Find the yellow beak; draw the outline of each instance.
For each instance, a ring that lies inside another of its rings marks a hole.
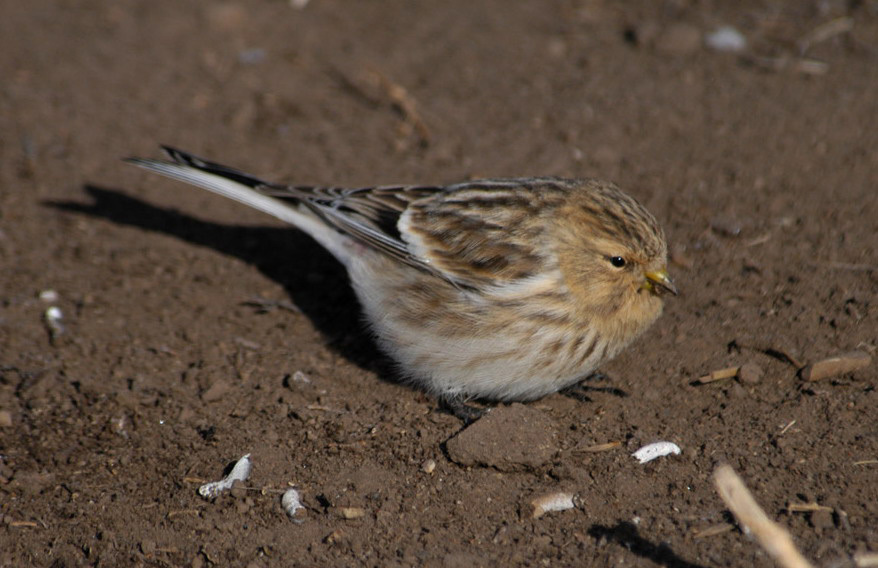
[[[678,295],[678,291],[668,273],[666,269],[663,268],[659,270],[645,273],[646,281],[643,286],[652,292],[659,293],[659,289],[667,291],[674,295]]]

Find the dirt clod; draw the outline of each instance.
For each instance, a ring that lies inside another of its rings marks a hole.
[[[737,375],[738,380],[743,384],[752,385],[758,384],[762,379],[764,375],[764,370],[758,365],[754,363],[744,363],[739,369]]]
[[[452,461],[465,466],[481,466],[492,467],[502,471],[516,471],[541,467],[557,453],[557,435],[555,423],[544,413],[531,407],[520,404],[495,407],[483,417],[465,429],[447,442],[447,451]]]

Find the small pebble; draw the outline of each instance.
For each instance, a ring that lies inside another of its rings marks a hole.
[[[743,229],[741,223],[736,219],[727,215],[720,215],[711,220],[710,225],[711,229],[722,236],[729,237],[737,237],[741,235]]]
[[[754,385],[760,383],[764,375],[763,369],[754,363],[746,363],[739,368],[737,375],[738,378],[741,383],[749,385]]]
[[[729,26],[723,26],[710,33],[705,38],[705,44],[710,48],[722,52],[737,53],[743,51],[747,48],[747,40],[736,28]]]
[[[0,410],[0,427],[12,427],[13,423],[12,413],[8,410]]]
[[[44,318],[51,335],[54,337],[61,334],[65,331],[63,324],[61,322],[64,316],[62,310],[56,306],[51,306],[45,311]]]
[[[362,518],[365,514],[365,509],[358,507],[340,507],[336,509],[336,513],[342,518],[346,520],[352,520]]]
[[[436,461],[432,459],[426,459],[421,465],[422,471],[428,474],[432,474],[436,467]]]
[[[878,567],[878,552],[858,552],[853,554],[854,565],[858,568],[873,568]]]
[[[51,289],[40,291],[39,295],[39,299],[45,302],[50,303],[56,302],[59,298],[59,294],[55,290]]]
[[[145,540],[140,543],[140,548],[143,554],[148,556],[154,554],[156,549],[156,542],[149,540]]]
[[[310,384],[311,380],[306,374],[299,370],[296,370],[292,376],[292,381],[297,383]]]
[[[201,395],[202,400],[207,403],[215,402],[221,400],[231,389],[231,385],[226,381],[222,379],[218,379],[205,391]]]
[[[871,357],[868,353],[861,351],[852,351],[828,358],[806,366],[801,372],[802,378],[807,381],[815,381],[852,372],[868,366],[871,362]]]
[[[336,530],[331,533],[325,537],[324,542],[327,544],[331,545],[344,539],[346,535],[342,530]]]
[[[644,464],[661,457],[673,454],[679,455],[681,452],[680,448],[675,443],[663,441],[649,444],[640,448],[631,455],[639,460],[640,464]]]
[[[541,496],[534,499],[530,502],[532,510],[532,518],[536,519],[541,517],[548,512],[552,512],[568,510],[574,508],[574,498],[573,494],[564,492],[558,492]]]

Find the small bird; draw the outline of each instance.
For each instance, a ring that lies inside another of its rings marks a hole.
[[[134,158],[125,161],[146,169],[220,194],[276,217],[307,233],[343,264],[379,346],[397,363],[401,376],[433,394],[454,413],[467,420],[479,412],[465,403],[470,400],[511,401],[533,400],[579,383],[642,334],[662,313],[662,292],[678,293],[666,269],[667,245],[662,229],[646,209],[612,183],[590,179],[566,179],[551,177],[474,180],[446,186],[383,186],[352,189],[287,185],[266,182],[237,170],[164,146],[169,161]]]

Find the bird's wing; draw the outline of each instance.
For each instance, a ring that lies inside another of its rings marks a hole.
[[[428,271],[459,286],[478,288],[504,286],[539,275],[546,266],[546,258],[554,254],[544,242],[547,210],[560,201],[569,188],[569,182],[553,178],[472,181],[449,186],[391,186],[355,189],[327,188],[291,188],[271,187],[265,194],[278,198],[302,199],[300,191],[308,191],[305,204],[333,226],[364,243],[416,268]]]
[[[478,288],[505,285],[537,275],[545,263],[546,249],[542,244],[546,206],[566,191],[567,182],[553,178],[474,181],[450,186],[391,186],[349,189],[333,187],[287,186],[265,182],[248,174],[169,147],[162,147],[173,162],[142,159],[127,160],[136,165],[204,188],[256,208],[302,228],[318,238],[322,228],[313,225],[319,221],[304,216],[297,206],[303,205],[328,225],[362,243],[413,267],[430,272],[459,286]],[[331,239],[317,238],[325,246],[331,245]],[[344,262],[343,254],[331,249]]]
[[[264,195],[283,201],[293,201],[301,203],[332,227],[368,246],[416,268],[432,271],[431,267],[422,259],[413,254],[398,228],[400,218],[412,202],[442,192],[444,188],[433,186],[391,186],[350,189],[335,187],[282,186],[273,184],[261,188]]]
[[[454,283],[476,288],[505,286],[536,277],[543,273],[554,253],[546,242],[547,217],[562,199],[568,188],[563,181],[552,178],[472,181],[447,187],[443,192],[412,202],[401,216],[397,227],[411,254]]]

